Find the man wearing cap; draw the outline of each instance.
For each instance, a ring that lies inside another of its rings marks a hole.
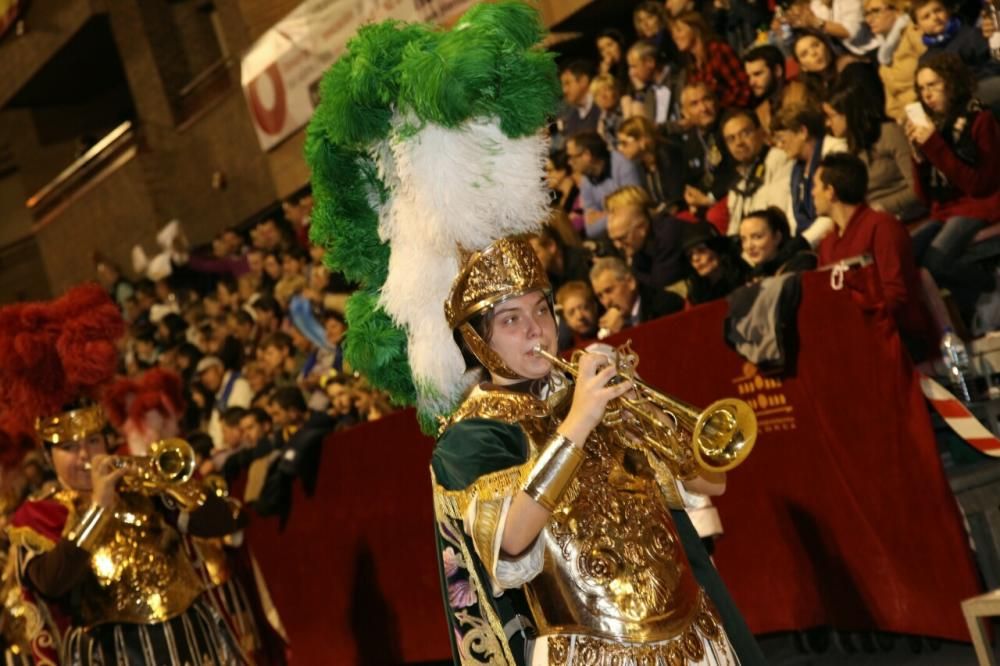
[[[239,407],[246,408],[250,407],[253,397],[253,391],[246,379],[242,377],[240,371],[226,369],[221,359],[215,356],[205,356],[196,367],[196,373],[200,381],[205,388],[215,394],[215,401],[209,423],[208,432],[212,438],[216,448],[223,448],[222,422],[221,415],[228,407]]]

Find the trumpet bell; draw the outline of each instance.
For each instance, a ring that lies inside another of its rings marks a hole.
[[[724,472],[739,466],[750,453],[756,441],[757,435],[757,420],[752,408],[744,401],[736,399],[724,399],[715,402],[701,412],[692,430],[691,437],[694,444],[694,455],[700,467],[717,472]]]
[[[171,438],[154,442],[150,447],[148,458],[153,462],[162,481],[172,483],[182,483],[188,481],[193,475],[195,468],[195,457],[193,449],[187,441],[179,438]]]

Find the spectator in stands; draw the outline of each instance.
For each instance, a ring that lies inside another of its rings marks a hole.
[[[624,261],[616,257],[604,257],[595,262],[590,274],[590,282],[599,301],[604,309],[604,313],[599,320],[598,338],[601,339],[629,327],[679,311],[683,309],[683,300],[674,293],[639,285]]]
[[[260,399],[270,393],[274,388],[274,384],[269,373],[262,363],[253,361],[246,364],[243,368],[242,374],[249,384],[253,393],[251,404],[256,405]]]
[[[976,87],[979,99],[996,112],[1000,112],[1000,62],[993,58],[988,44],[981,32],[974,27],[963,23],[958,17],[954,16],[941,0],[915,0],[911,5],[911,13],[916,24],[922,30],[927,50],[919,59],[920,67],[933,55],[943,52],[956,54],[970,70],[977,83]]]
[[[614,28],[606,28],[599,33],[596,39],[596,45],[600,58],[598,69],[598,74],[611,75],[620,85],[628,81],[628,65],[625,57],[626,51],[626,41],[624,35],[618,30]]]
[[[787,218],[783,211],[775,207],[749,212],[742,220],[739,227],[739,235],[742,252],[750,266],[749,280],[754,281],[771,276],[814,269],[817,264],[817,258],[806,241],[800,237],[792,236]]]
[[[979,230],[1000,220],[1000,125],[992,113],[982,107],[973,95],[975,83],[969,70],[954,53],[934,53],[919,65],[916,77],[917,89],[930,123],[926,125],[907,120],[906,133],[915,149],[919,193],[930,206],[933,223],[915,239],[919,259],[939,283],[970,288],[975,292],[993,289],[993,276],[980,266],[958,261]]]
[[[588,238],[598,238],[606,233],[607,222],[603,201],[607,195],[627,185],[641,185],[642,177],[638,166],[617,151],[609,151],[605,143],[596,132],[585,132],[571,137],[567,143],[567,156],[574,171],[582,176],[580,183],[581,196],[584,208],[585,233]]]
[[[692,214],[702,214],[724,196],[731,187],[736,175],[732,160],[723,144],[718,129],[718,107],[710,87],[706,82],[695,81],[684,85],[681,95],[681,102],[684,124],[689,127],[680,137],[681,164],[677,177],[683,181],[685,203]]]
[[[610,239],[640,286],[652,289],[661,289],[684,278],[684,267],[680,244],[683,222],[673,217],[660,214],[654,216],[650,212],[652,201],[646,191],[636,185],[619,189],[605,200],[608,211],[608,233]]]
[[[836,229],[824,239],[818,249],[820,265],[825,265],[867,253],[873,257],[887,311],[896,321],[912,352],[919,356],[926,352],[918,343],[926,338],[929,327],[929,318],[921,300],[921,285],[913,257],[910,237],[900,221],[888,214],[875,211],[865,204],[865,195],[868,179],[867,170],[861,159],[848,153],[838,152],[825,156],[819,165],[813,185],[813,197],[818,213],[830,216]]]
[[[244,407],[233,406],[225,409],[221,416],[222,442],[220,448],[224,450],[234,450],[240,446],[243,436],[241,422],[247,411]]]
[[[848,152],[861,158],[868,170],[867,202],[873,209],[889,213],[905,221],[920,218],[926,211],[916,194],[910,147],[901,125],[884,117],[884,91],[880,80],[870,66],[855,62],[844,69],[829,98],[823,105],[830,134],[846,140]]]
[[[728,226],[727,235],[734,236],[739,235],[740,224],[745,215],[751,211],[774,207],[791,214],[791,171],[794,163],[783,150],[767,145],[765,133],[759,125],[759,115],[748,109],[731,109],[725,113],[720,124],[723,138],[735,164],[737,179],[727,195]]]
[[[256,323],[260,336],[262,337],[279,330],[284,317],[284,311],[278,302],[273,298],[269,296],[262,296],[253,303],[252,307],[256,314]]]
[[[636,115],[642,115],[650,119],[658,126],[664,126],[670,121],[675,120],[676,112],[676,102],[673,98],[671,75],[670,68],[664,64],[653,45],[643,40],[631,45],[627,53],[627,57],[630,85],[629,94],[623,98],[623,111],[626,118]]]
[[[296,370],[295,365],[295,348],[291,337],[283,331],[278,331],[269,335],[261,341],[258,351],[260,359],[264,367],[268,372],[274,385],[279,388],[286,386],[295,385]]]
[[[727,236],[721,236],[713,225],[705,221],[685,226],[681,249],[690,264],[690,271],[687,283],[687,297],[691,304],[696,305],[725,297],[732,291],[746,283],[749,273],[749,268],[739,256],[739,251],[732,239]]]
[[[359,422],[359,416],[355,408],[351,381],[348,376],[340,373],[329,375],[323,385],[330,402],[329,414],[335,421],[334,430],[340,430],[352,426]]]
[[[251,242],[252,246],[268,252],[279,252],[283,251],[289,247],[290,243],[285,232],[280,227],[275,219],[271,218],[267,218],[257,224],[251,231]]]
[[[775,145],[795,161],[791,172],[790,189],[793,216],[788,219],[794,234],[804,236],[814,248],[832,228],[833,221],[817,212],[811,196],[815,173],[822,156],[835,151],[845,151],[846,141],[826,134],[825,129],[825,118],[821,109],[811,104],[803,105],[787,105],[773,118],[772,133]]]
[[[551,203],[552,207],[565,213],[575,231],[582,235],[584,231],[584,221],[582,204],[579,187],[577,181],[583,177],[573,172],[569,164],[566,151],[552,151],[546,163],[546,182],[552,196]]]
[[[633,116],[624,122],[619,131],[619,149],[624,156],[642,166],[645,188],[652,198],[654,212],[673,213],[685,207],[683,182],[676,175],[680,157],[679,151],[660,133],[649,119],[642,116]]]
[[[812,0],[807,3],[802,2],[793,4],[785,13],[788,23],[795,29],[812,31],[826,42],[836,40],[838,48],[858,56],[865,56],[877,47],[877,42],[863,19],[862,0]]]
[[[270,434],[272,429],[272,420],[269,414],[264,410],[256,407],[252,407],[246,410],[240,421],[241,434],[240,447],[251,447],[256,446],[259,441]]]
[[[231,407],[249,408],[253,394],[247,381],[241,375],[238,369],[227,369],[217,356],[206,356],[200,360],[196,368],[196,372],[199,382],[211,394],[215,396],[207,430],[217,448],[223,448],[222,415]]]
[[[580,346],[596,338],[598,329],[597,300],[588,282],[581,280],[577,280],[564,283],[556,292],[556,300],[561,318],[572,335],[565,345],[559,345],[563,349]]]
[[[590,260],[590,253],[583,247],[568,245],[550,225],[544,225],[537,234],[530,239],[531,245],[546,271],[551,285],[555,289],[567,282],[577,280],[586,280],[589,274]]]
[[[738,56],[729,44],[716,38],[700,13],[691,11],[674,18],[670,23],[671,34],[684,63],[686,83],[703,82],[710,87],[718,105],[723,109],[746,106],[750,102],[751,94],[746,74]]]
[[[611,150],[618,149],[618,132],[623,120],[623,115],[621,109],[621,92],[619,82],[611,75],[603,74],[595,77],[591,84],[591,92],[594,102],[601,112],[597,124],[597,132],[605,141]]]
[[[677,54],[676,46],[672,40],[668,26],[668,15],[663,4],[654,0],[644,0],[633,10],[633,22],[636,33],[642,43],[646,43],[653,47],[658,61],[662,63],[671,62],[676,58]]]
[[[94,255],[95,269],[98,281],[110,294],[119,307],[124,310],[129,299],[133,297],[135,290],[131,282],[124,278],[118,265],[99,252]]]
[[[594,103],[590,88],[594,73],[592,64],[582,60],[576,60],[565,66],[560,73],[560,82],[562,87],[564,108],[559,115],[558,124],[561,137],[571,137],[580,133],[596,131],[601,111]]]
[[[830,90],[837,76],[836,58],[833,50],[826,38],[812,31],[807,30],[798,34],[793,43],[792,52],[794,57],[800,68],[799,78],[805,85],[810,97],[821,100],[827,98]]]
[[[785,102],[794,103],[805,101],[807,93],[805,85],[798,80],[786,81],[785,64],[785,56],[779,48],[769,43],[753,47],[743,55],[742,60],[752,95],[752,104],[759,120],[759,126],[763,128],[765,135],[769,134],[772,117]]]
[[[917,96],[913,84],[918,59],[926,50],[920,28],[915,25],[903,8],[902,0],[866,0],[864,7],[864,18],[879,42],[877,56],[880,77],[884,86],[886,115],[898,122],[903,122],[906,117],[904,109],[907,104],[917,101]]]

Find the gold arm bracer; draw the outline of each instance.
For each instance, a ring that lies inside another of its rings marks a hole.
[[[78,525],[67,534],[67,538],[80,548],[89,551],[100,535],[107,520],[106,510],[98,504],[92,504],[84,514]]]
[[[567,488],[584,460],[583,449],[564,436],[557,433],[550,441],[536,462],[529,475],[524,487],[526,493],[548,511],[554,511]]]

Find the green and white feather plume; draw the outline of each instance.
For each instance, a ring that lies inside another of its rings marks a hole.
[[[548,212],[543,170],[547,146],[542,131],[560,96],[553,56],[538,47],[545,32],[535,9],[521,1],[476,5],[448,32],[431,26],[390,21],[363,27],[323,79],[320,105],[308,128],[306,154],[313,173],[314,209],[311,239],[328,250],[326,263],[362,285],[347,303],[348,332],[344,350],[348,361],[399,404],[416,404],[425,431],[434,432],[438,417],[451,413],[468,384],[463,358],[444,317],[444,303],[459,268],[461,252],[482,249],[500,237],[538,229]]]

